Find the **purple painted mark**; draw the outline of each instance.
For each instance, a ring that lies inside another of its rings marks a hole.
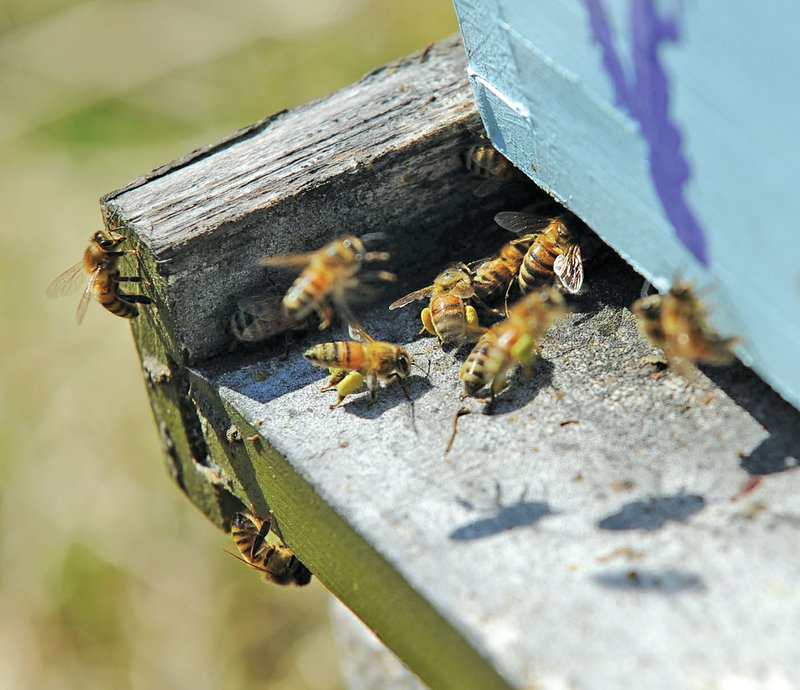
[[[669,118],[669,82],[658,55],[660,44],[667,42],[677,42],[679,35],[677,23],[672,19],[663,19],[657,15],[653,0],[631,0],[630,25],[632,39],[633,71],[632,84],[627,80],[621,62],[614,47],[609,23],[601,0],[583,0],[588,11],[592,38],[601,47],[603,65],[613,85],[616,104],[625,109],[639,123],[643,137],[648,144],[650,174],[662,206],[678,237],[702,264],[708,265],[708,249],[704,231],[685,197],[685,186],[691,174],[690,167],[681,150],[682,138],[679,129]]]

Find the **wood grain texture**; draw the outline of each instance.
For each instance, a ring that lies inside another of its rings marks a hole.
[[[455,38],[434,47],[421,62],[419,54],[372,72],[361,81],[326,98],[266,119],[220,142],[163,167],[103,199],[105,210],[131,231],[158,305],[156,326],[168,342],[171,355],[183,363],[196,362],[230,347],[226,325],[237,295],[265,289],[267,272],[257,264],[258,257],[313,250],[340,234],[384,231],[397,271],[413,265],[417,271],[440,262],[442,248],[453,240],[447,237],[476,215],[475,187],[483,182],[468,177],[462,156],[481,128],[466,77],[463,47]],[[442,235],[442,247],[425,242],[432,235]],[[268,274],[279,281],[290,273],[273,271]],[[424,243],[429,246],[425,257],[415,250]]]

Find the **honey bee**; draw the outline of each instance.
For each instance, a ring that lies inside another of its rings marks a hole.
[[[502,227],[520,235],[534,234],[534,239],[527,252],[520,268],[517,280],[522,293],[526,293],[539,286],[553,283],[557,279],[564,288],[571,293],[578,293],[584,280],[582,249],[577,232],[568,225],[562,216],[547,218],[516,212],[500,212],[495,217],[495,222]]]
[[[460,345],[477,340],[486,329],[479,327],[476,309],[464,301],[475,296],[472,271],[463,262],[448,267],[436,277],[433,284],[408,294],[392,303],[388,309],[393,310],[405,306],[413,301],[430,297],[429,306],[423,309],[421,316],[423,327],[420,333],[427,333],[437,336],[442,345]]]
[[[515,173],[515,169],[512,163],[486,140],[487,144],[473,145],[465,153],[465,167],[473,176],[507,180],[512,179]]]
[[[315,312],[321,317],[320,331],[330,326],[333,310],[331,304],[337,308],[348,322],[354,322],[346,300],[347,294],[357,288],[365,276],[388,281],[396,280],[396,275],[387,271],[362,272],[363,264],[389,260],[389,253],[368,251],[364,243],[370,236],[359,238],[348,234],[336,239],[315,252],[274,256],[261,259],[260,264],[270,266],[302,267],[302,271],[283,298],[282,304],[285,313],[297,322],[301,322]]]
[[[271,511],[266,521],[249,512],[239,512],[234,515],[231,524],[231,534],[241,554],[240,560],[263,573],[265,580],[281,585],[294,584],[300,586],[309,584],[312,574],[285,545],[272,543],[267,540],[273,523],[273,516]]]
[[[141,282],[142,278],[138,276],[121,276],[117,269],[120,258],[130,251],[117,249],[125,239],[124,235],[110,230],[99,230],[93,234],[81,260],[58,276],[46,288],[46,297],[53,298],[66,295],[79,285],[82,274],[89,274],[89,279],[78,305],[76,313],[76,320],[78,324],[82,322],[92,294],[105,309],[118,316],[125,318],[135,318],[139,313],[136,304],[149,304],[153,301],[145,295],[124,293],[118,288],[121,282]]]
[[[510,308],[508,318],[493,325],[478,341],[460,369],[459,376],[464,385],[464,396],[478,397],[478,393],[488,386],[491,399],[503,389],[508,374],[514,365],[519,364],[525,368],[527,375],[531,372],[538,342],[550,326],[558,320],[565,317],[568,311],[562,296],[556,288],[548,286],[528,294]]]
[[[261,342],[290,331],[303,330],[308,326],[307,321],[299,322],[285,313],[282,307],[282,297],[275,295],[244,296],[238,299],[236,311],[230,316],[229,327],[231,332],[237,340],[244,342]]]
[[[694,293],[690,281],[681,280],[675,282],[665,295],[651,295],[640,298],[632,306],[633,313],[637,316],[640,331],[651,343],[663,350],[669,364],[690,381],[696,372],[691,364],[700,363],[715,365],[729,365],[735,358],[731,347],[738,342],[738,338],[723,338],[707,324],[704,306]]]
[[[508,310],[508,295],[517,277],[528,250],[535,239],[536,234],[527,234],[504,244],[496,256],[474,263],[472,283],[476,298],[483,303],[493,303],[501,294],[504,299],[504,315]]]
[[[396,379],[400,382],[409,376],[412,358],[405,348],[387,342],[375,341],[360,325],[350,323],[349,330],[352,340],[319,344],[309,349],[303,355],[312,365],[330,369],[331,379],[321,390],[337,389],[338,397],[336,402],[330,405],[330,409],[339,406],[348,395],[356,392],[361,388],[365,381],[370,395],[370,403],[375,401],[379,380],[387,382]]]

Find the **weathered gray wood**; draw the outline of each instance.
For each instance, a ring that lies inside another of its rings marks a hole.
[[[442,245],[453,242],[446,234],[474,219],[476,202],[473,192],[482,182],[465,173],[463,153],[476,139],[480,123],[466,78],[464,50],[456,39],[432,49],[421,62],[420,54],[375,71],[359,82],[329,97],[271,117],[221,142],[164,167],[102,200],[108,213],[120,216],[142,244],[142,257],[158,301],[159,329],[167,335],[175,357],[189,364],[225,350],[231,342],[225,329],[236,295],[264,288],[266,271],[257,265],[258,257],[315,249],[341,233],[386,232],[396,268],[402,270],[410,264],[436,266],[442,262],[442,248],[427,246],[428,257],[416,251],[431,234],[442,235]]]
[[[457,43],[431,50],[427,62],[405,60],[326,100],[286,114],[230,143],[107,199],[122,226],[133,227],[157,304],[133,323],[153,405],[176,482],[219,525],[241,504],[275,512],[287,542],[322,582],[432,688],[664,688],[719,687],[730,679],[793,681],[800,673],[795,647],[800,612],[798,515],[800,416],[748,371],[737,366],[690,386],[672,373],[660,374],[641,359],[655,352],[639,338],[628,308],[642,283],[617,257],[601,252],[586,268],[586,290],[573,301],[575,314],[546,337],[535,376],[528,382],[516,376],[490,415],[472,400],[450,455],[443,453],[459,402],[458,354],[441,352],[430,339],[416,340],[418,310],[386,311],[389,295],[371,311],[358,312],[373,334],[407,345],[422,367],[431,363],[429,380],[417,373],[409,380],[410,404],[396,385],[381,390],[374,406],[358,395],[333,412],[318,389],[324,373],[309,366],[300,353],[310,344],[344,336],[342,330],[309,334],[282,359],[278,353],[210,355],[229,347],[223,326],[235,296],[259,286],[263,275],[254,260],[264,254],[313,248],[344,230],[387,230],[403,290],[421,286],[446,261],[475,258],[508,238],[490,224],[501,197],[475,197],[476,181],[464,174],[460,154],[474,138],[463,126],[474,116]],[[375,148],[354,152],[344,133],[354,122]],[[333,134],[323,113],[339,101],[341,132]],[[736,496],[750,476],[769,474],[752,494]],[[302,123],[310,149],[286,122]],[[427,95],[411,75],[426,75]]]

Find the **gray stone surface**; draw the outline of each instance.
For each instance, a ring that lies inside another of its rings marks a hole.
[[[380,390],[377,402],[369,407],[366,394],[351,396],[340,409],[327,410],[335,392],[319,393],[325,372],[308,366],[301,352],[312,343],[344,336],[342,332],[312,333],[291,348],[287,357],[229,359],[199,372],[213,382],[221,398],[257,428],[319,494],[516,687],[552,689],[794,687],[800,675],[797,635],[800,630],[800,470],[800,415],[743,366],[708,371],[692,384],[646,360],[659,353],[640,338],[627,306],[638,296],[642,281],[609,251],[587,263],[584,292],[572,300],[573,314],[545,338],[533,378],[514,377],[491,411],[470,399],[451,452],[444,453],[461,388],[456,374],[466,352],[443,352],[431,338],[413,339],[419,325],[415,306],[391,313],[379,307],[362,318],[375,337],[405,343],[429,376],[416,371],[408,384],[410,403],[396,384]],[[422,277],[406,276],[409,288],[422,286]]]

